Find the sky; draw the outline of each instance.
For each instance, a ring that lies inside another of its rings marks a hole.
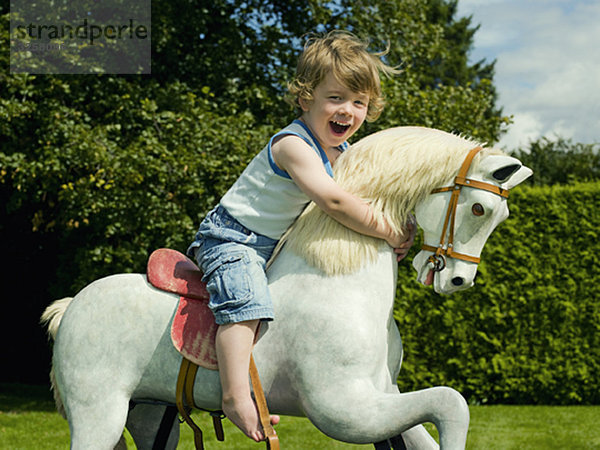
[[[508,132],[500,141],[499,146],[509,150],[527,146],[530,141],[544,137],[554,140],[559,136],[584,144],[600,143],[600,0],[458,0],[458,17],[473,16],[472,25],[481,25],[475,36],[474,46],[469,58],[474,62],[483,59],[490,61],[496,60],[494,82],[499,96],[497,105],[503,108],[504,115],[513,115],[513,121]]]

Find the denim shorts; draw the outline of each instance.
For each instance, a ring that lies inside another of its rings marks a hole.
[[[193,242],[188,249],[187,254],[195,258],[204,274],[203,281],[207,283],[207,289],[210,295],[209,306],[215,317],[216,323],[220,325],[258,319],[263,320],[273,320],[274,313],[265,272],[265,266],[278,241],[253,232],[242,225],[221,206],[217,205],[207,216],[201,224]]]

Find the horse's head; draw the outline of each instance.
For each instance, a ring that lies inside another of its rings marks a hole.
[[[424,231],[424,241],[423,250],[418,253],[412,263],[418,274],[418,280],[424,285],[433,285],[436,292],[447,294],[473,286],[481,251],[487,239],[496,226],[507,218],[509,214],[506,198],[510,189],[520,183],[532,174],[532,170],[524,166],[517,159],[504,155],[488,155],[481,158],[479,164],[471,166],[470,161],[466,160],[452,185],[435,190],[416,206],[416,217],[418,223]],[[480,149],[473,149],[473,156]]]

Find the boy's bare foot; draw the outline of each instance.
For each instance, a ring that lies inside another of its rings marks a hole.
[[[224,413],[229,419],[233,423],[250,438],[258,442],[259,442],[263,439],[263,435],[261,429],[258,412],[254,403],[250,397],[248,399],[242,400],[233,398],[229,399],[223,399],[222,408]]]
[[[251,397],[246,400],[231,399],[229,400],[223,400],[222,407],[224,413],[229,419],[233,423],[250,438],[258,442],[264,441],[265,437],[259,418],[257,408]],[[280,420],[279,416],[273,415],[270,416],[272,425],[276,425]]]

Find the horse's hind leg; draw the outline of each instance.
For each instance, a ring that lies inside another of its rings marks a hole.
[[[76,450],[113,450],[119,442],[123,432],[127,417],[129,399],[124,396],[115,394],[101,398],[96,398],[96,393],[90,392],[90,398],[75,399],[71,397],[66,398],[65,404],[71,435],[71,449]]]

